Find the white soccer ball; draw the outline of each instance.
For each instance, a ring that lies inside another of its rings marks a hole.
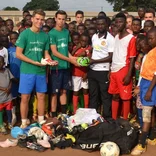
[[[100,151],[101,156],[119,156],[120,152],[120,150],[117,144],[113,142],[107,141],[109,142],[104,143],[101,148]]]

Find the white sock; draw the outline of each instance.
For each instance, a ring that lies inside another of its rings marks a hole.
[[[26,125],[27,123],[27,119],[21,119],[22,123],[22,125]]]
[[[38,116],[38,121],[39,123],[43,121],[44,120],[44,116]]]
[[[16,116],[16,106],[13,106],[12,111],[12,115]]]

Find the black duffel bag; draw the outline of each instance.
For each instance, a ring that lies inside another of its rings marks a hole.
[[[134,146],[136,146],[138,142],[138,130],[134,129],[130,123],[127,120],[121,119],[114,120],[112,119],[106,122],[103,122],[95,126],[92,126],[88,128],[84,131],[80,133],[79,134],[76,140],[76,142],[73,148],[76,148],[84,150],[92,151],[99,150],[103,143],[110,141],[114,142],[119,146],[120,150],[120,154],[129,154]]]

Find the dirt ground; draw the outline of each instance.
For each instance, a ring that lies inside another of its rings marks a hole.
[[[51,150],[49,149],[43,152],[41,152],[30,150],[25,148],[21,148],[17,146],[15,147],[4,148],[0,147],[0,156],[42,156],[40,155],[49,156],[100,156],[100,152],[99,151],[93,152],[88,152],[80,150],[70,148],[62,149],[55,148],[55,150]],[[148,152],[144,152],[146,153],[142,154],[142,156],[156,156],[156,146],[148,146],[147,151]],[[5,135],[5,136],[0,134],[0,141],[3,141],[7,139],[7,138],[11,138],[11,136],[9,135]],[[125,156],[129,156],[127,155],[122,155]]]

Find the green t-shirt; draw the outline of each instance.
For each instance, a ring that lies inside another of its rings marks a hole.
[[[64,55],[65,56],[69,57],[68,56],[68,43],[72,41],[71,40],[70,37],[69,32],[68,30],[63,28],[61,31],[59,31],[54,28],[55,29],[53,29],[49,32],[50,40],[50,45],[56,45],[57,51]],[[58,69],[68,69],[70,66],[69,62],[61,59],[53,55],[51,51],[51,58],[52,56],[53,60],[57,60],[58,62]],[[52,67],[52,69],[56,69],[56,67]]]
[[[16,42],[16,46],[22,48],[23,50],[23,54],[27,57],[35,61],[36,61],[40,62],[44,55],[45,50],[49,50],[49,37],[45,32],[41,31],[37,33],[33,32],[30,28],[28,28],[21,33]],[[22,61],[20,69],[20,72],[26,74],[33,74],[44,75],[46,72],[46,68],[45,66],[39,67],[41,66],[38,66]]]

